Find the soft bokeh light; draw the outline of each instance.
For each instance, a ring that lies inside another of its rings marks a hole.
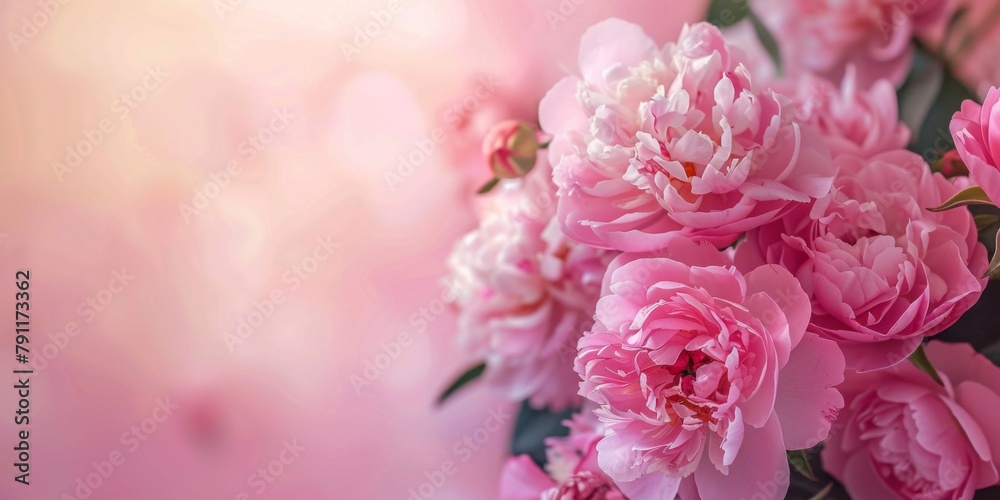
[[[8,43],[0,51],[0,249],[8,308],[13,304],[15,269],[31,269],[31,346],[37,372],[31,382],[32,485],[0,480],[1,498],[85,498],[131,499],[308,498],[405,498],[449,459],[458,467],[434,493],[434,499],[492,498],[509,444],[512,420],[467,457],[455,447],[497,410],[515,408],[488,391],[469,391],[440,409],[432,401],[453,376],[470,363],[454,345],[454,316],[442,303],[444,259],[456,239],[474,224],[467,200],[486,167],[476,164],[479,134],[501,118],[533,118],[535,103],[550,85],[573,68],[579,36],[588,25],[614,14],[641,23],[662,43],[704,13],[704,2],[628,1],[354,0],[96,0],[72,2],[17,0],[0,5],[0,26]],[[3,462],[10,463],[16,427],[10,417],[17,403],[11,389],[1,391]],[[105,477],[94,476],[114,452],[124,457]],[[175,407],[160,423],[151,420],[167,402]],[[13,337],[6,337],[3,355],[13,358]]]

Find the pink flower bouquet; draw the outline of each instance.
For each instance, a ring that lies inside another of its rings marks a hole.
[[[953,70],[960,54],[934,51],[928,40],[975,35],[960,22],[966,11],[942,0],[756,0],[713,2],[706,22],[685,26],[673,40],[653,40],[641,26],[611,18],[593,26],[580,39],[578,64],[538,102],[536,122],[503,120],[485,138],[481,168],[493,177],[473,205],[479,224],[457,244],[449,263],[462,351],[475,361],[443,394],[441,401],[476,379],[524,405],[515,433],[514,452],[501,473],[500,497],[508,499],[765,499],[774,498],[945,499],[998,498],[1000,443],[1000,337],[989,302],[997,300],[988,284],[1000,266],[993,244],[1000,213],[1000,91],[994,86],[980,102]]]

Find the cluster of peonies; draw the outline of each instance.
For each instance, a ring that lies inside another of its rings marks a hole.
[[[484,363],[487,383],[537,407],[584,409],[568,422],[569,437],[547,439],[548,459],[544,471],[527,456],[511,458],[504,471],[501,497],[569,500],[585,498],[782,498],[790,485],[787,450],[807,450],[824,442],[823,465],[856,498],[971,498],[975,490],[1000,482],[996,459],[1000,454],[1000,369],[964,345],[923,342],[955,323],[978,300],[987,283],[988,255],[969,210],[930,211],[978,184],[989,198],[1000,201],[1000,89],[991,89],[983,105],[967,102],[951,122],[958,153],[971,175],[947,178],[905,148],[911,132],[899,122],[895,88],[909,64],[912,35],[936,25],[946,14],[945,1],[857,0],[847,1],[755,0],[769,25],[785,37],[787,77],[779,81],[755,81],[743,52],[732,47],[717,28],[704,22],[686,27],[676,42],[658,46],[637,26],[613,18],[589,29],[580,43],[579,74],[556,83],[539,105],[540,136],[525,138],[526,127],[504,124],[491,135],[485,153],[501,184],[478,203],[479,227],[461,241],[448,262],[455,278],[466,285],[457,299],[462,344]],[[922,371],[906,360],[917,353],[935,367]],[[534,161],[530,153],[538,146],[548,150]]]
[[[583,332],[590,327],[604,272],[615,253],[578,244],[565,236],[554,221],[556,194],[545,159],[540,157],[531,175],[503,183],[479,205],[480,226],[460,240],[449,261],[457,291],[455,303],[460,310],[460,342],[467,351],[485,361],[487,381],[505,391],[512,400],[530,399],[534,406],[558,409],[579,404],[578,388],[579,380],[572,367],[576,344]]]

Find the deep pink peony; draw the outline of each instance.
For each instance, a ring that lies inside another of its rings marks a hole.
[[[844,154],[850,154],[868,159],[876,154],[905,148],[910,139],[910,130],[900,122],[896,91],[892,84],[885,80],[880,80],[869,88],[859,87],[853,66],[847,72],[839,88],[824,78],[810,74],[805,74],[776,87],[794,99],[796,106],[796,117],[799,121],[813,126],[822,134],[834,157]]]
[[[591,408],[585,407],[582,411],[563,423],[570,429],[569,436],[546,438],[546,469],[542,470],[526,454],[508,459],[501,476],[500,495],[501,500],[626,500],[624,496],[611,479],[598,467],[596,445],[603,433],[603,427],[594,415]]]
[[[955,113],[950,124],[951,133],[955,141],[957,151],[966,165],[973,181],[981,187],[994,204],[1000,203],[1000,88],[991,87],[983,105],[970,100],[963,102],[961,110]]]
[[[844,359],[835,343],[805,332],[810,312],[807,297],[794,277],[780,266],[763,266],[744,275],[737,271],[726,257],[706,243],[696,244],[679,238],[658,258],[623,253],[610,264],[596,312],[597,323],[580,341],[576,367],[583,379],[580,393],[599,405],[595,413],[606,427],[605,436],[597,445],[599,465],[629,497],[673,499],[682,482],[705,498],[745,498],[762,487],[782,498],[789,480],[785,449],[807,449],[825,438],[833,415],[843,402],[835,386],[843,379]]]
[[[853,65],[858,69],[858,84],[866,89],[880,79],[886,79],[899,86],[906,77],[913,55],[912,40],[915,35],[926,32],[947,21],[950,0],[750,0],[750,6],[772,33],[779,44],[784,69],[794,76],[802,72],[816,73],[837,82],[842,78],[848,66]]]
[[[933,213],[926,208],[938,206],[959,191],[958,187],[930,169],[919,156],[906,150],[880,154],[867,161],[849,156],[838,157],[840,172],[833,192],[810,207],[801,207],[782,219],[750,232],[737,248],[735,259],[740,270],[752,269],[764,263],[779,264],[795,274],[811,298],[813,311],[810,331],[840,343],[850,369],[865,370],[884,368],[900,361],[912,353],[925,336],[933,335],[949,327],[978,300],[987,281],[980,278],[987,268],[986,248],[978,242],[976,225],[967,209]]]
[[[456,301],[459,311],[460,342],[472,355],[484,358],[487,364],[486,380],[505,391],[513,401],[529,398],[534,406],[560,408],[580,401],[577,392],[579,380],[572,368],[576,341],[590,325],[603,274],[613,254],[581,245],[566,238],[552,219],[555,209],[554,187],[544,160],[540,159],[534,171],[522,179],[504,180],[484,202],[479,227],[467,235],[458,243],[449,260],[453,280],[459,285]]]
[[[782,215],[793,205],[828,193],[834,172],[825,144],[815,132],[794,122],[790,99],[755,87],[746,68],[735,60],[717,28],[703,22],[683,29],[679,40],[660,49],[636,26],[614,18],[588,29],[581,42],[580,57],[581,78],[566,77],[550,90],[540,104],[540,124],[554,139],[550,147],[558,193],[558,218],[568,236],[587,245],[627,251],[648,251],[664,248],[675,236],[709,242],[720,248],[732,243],[742,233]]]
[[[909,363],[900,364],[890,369],[863,374],[849,374],[841,389],[847,402],[822,453],[824,468],[845,485],[852,498],[863,499],[925,498],[930,499],[972,499],[975,490],[998,483],[997,463],[1000,454],[1000,369],[966,344],[949,344],[932,341],[925,346],[926,354],[945,383],[944,388]]]

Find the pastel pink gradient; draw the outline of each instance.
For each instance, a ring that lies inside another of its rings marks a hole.
[[[877,155],[868,160],[846,155],[837,158],[839,173],[833,192],[810,206],[800,207],[783,219],[749,232],[736,251],[735,260],[740,270],[749,270],[765,263],[782,265],[799,279],[810,298],[813,311],[809,331],[839,342],[851,369],[863,371],[881,369],[901,361],[911,354],[925,337],[935,335],[951,325],[978,300],[986,284],[987,255],[971,214],[966,209],[934,213],[926,208],[938,206],[961,190],[957,185],[931,170],[918,154],[900,150]]]
[[[257,0],[240,2],[192,0],[93,0],[60,3],[59,12],[15,51],[7,36],[44,14],[38,2],[0,2],[0,73],[0,271],[5,280],[3,307],[12,307],[11,281],[17,268],[31,268],[32,353],[48,353],[47,364],[32,381],[32,485],[26,488],[8,478],[0,483],[0,498],[64,498],[115,450],[126,458],[89,498],[236,499],[242,492],[254,499],[325,498],[405,498],[447,459],[457,463],[457,473],[433,493],[437,500],[456,500],[494,495],[514,424],[508,420],[464,462],[453,447],[481,427],[490,410],[508,402],[490,391],[468,391],[438,409],[432,402],[468,361],[455,345],[456,316],[443,305],[445,261],[456,240],[477,224],[468,199],[478,185],[468,185],[445,150],[465,141],[443,116],[471,93],[467,85],[483,74],[500,75],[509,107],[533,113],[543,92],[562,74],[555,64],[538,73],[541,62],[574,58],[579,32],[615,11],[670,36],[704,13],[704,1],[673,5],[647,0],[620,7],[587,1],[553,31],[545,15],[561,1],[413,0],[350,62],[341,51],[388,1]],[[401,184],[389,185],[386,174],[398,174],[399,159],[440,126],[446,138]],[[57,179],[52,167],[107,118],[112,130],[70,174]],[[166,399],[179,406],[132,454],[120,439]],[[231,352],[225,338],[277,289],[286,299]],[[330,236],[340,247],[295,288],[282,277],[317,250],[317,239]],[[241,170],[195,215],[185,219],[178,207],[191,203],[235,159]],[[293,110],[295,118],[251,159],[244,143],[268,127],[276,108]],[[249,477],[281,457],[287,439],[307,448],[262,490]],[[351,382],[406,332],[411,342],[358,393]],[[167,77],[126,114],[116,103],[158,66]],[[92,317],[87,306],[122,268],[136,278]],[[0,443],[10,451],[17,429],[11,417],[0,420]],[[513,74],[537,74],[530,93],[514,84]],[[66,325],[73,320],[80,330],[61,348]],[[15,407],[12,389],[0,392],[4,408]],[[4,344],[5,369],[13,362],[12,342]],[[478,157],[482,136],[468,143]],[[532,43],[547,53],[523,50]],[[572,50],[557,43],[571,38]]]
[[[600,292],[601,279],[615,253],[582,245],[567,239],[553,219],[555,212],[555,190],[546,161],[542,158],[528,176],[518,179],[502,180],[497,188],[481,202],[479,227],[460,240],[448,262],[456,292],[455,303],[459,311],[460,342],[472,357],[484,359],[487,365],[485,378],[515,401],[529,399],[534,406],[560,409],[579,403],[578,388],[579,380],[572,367],[577,339],[593,324],[593,310]]]
[[[778,266],[763,266],[743,274],[736,270],[728,258],[704,242],[698,244],[679,239],[657,256],[624,254],[611,263],[596,312],[597,323],[580,341],[576,369],[583,379],[580,393],[598,405],[596,412],[606,431],[597,448],[600,466],[629,497],[672,499],[680,488],[695,489],[704,498],[736,498],[783,477],[774,487],[781,498],[789,485],[785,449],[806,449],[824,440],[831,425],[827,417],[844,403],[835,386],[843,380],[844,360],[836,343],[805,332],[810,315],[807,296],[791,273]]]
[[[866,88],[883,78],[898,86],[905,78],[913,56],[912,37],[929,32],[945,24],[950,13],[950,0],[750,0],[750,6],[774,36],[779,45],[784,70],[793,77],[803,72],[812,72],[836,81],[841,80],[850,65],[856,67],[859,87]]]
[[[926,355],[943,381],[943,386],[909,362],[888,369],[864,374],[848,374],[840,388],[847,402],[822,452],[823,468],[844,484],[853,499],[934,498],[956,500],[971,500],[976,490],[999,483],[997,458],[1000,453],[1000,423],[995,416],[1000,409],[1000,369],[966,344],[953,344],[931,341],[925,345]]]
[[[567,235],[583,244],[626,251],[647,251],[662,248],[677,237],[709,242],[718,247],[728,246],[745,231],[784,215],[792,206],[828,193],[834,173],[826,146],[812,130],[793,122],[794,109],[788,98],[756,88],[746,68],[734,58],[718,29],[704,22],[685,27],[677,42],[660,47],[637,26],[614,18],[591,27],[580,40],[580,77],[567,77],[555,85],[540,103],[540,122],[544,131],[554,136],[549,153],[559,191],[558,218]]]
[[[1000,88],[991,87],[982,106],[971,100],[964,101],[960,110],[954,114],[950,124],[950,131],[955,141],[956,149],[969,171],[969,175],[974,183],[981,187],[994,204],[1000,203],[1000,162],[996,159],[1000,157]]]

